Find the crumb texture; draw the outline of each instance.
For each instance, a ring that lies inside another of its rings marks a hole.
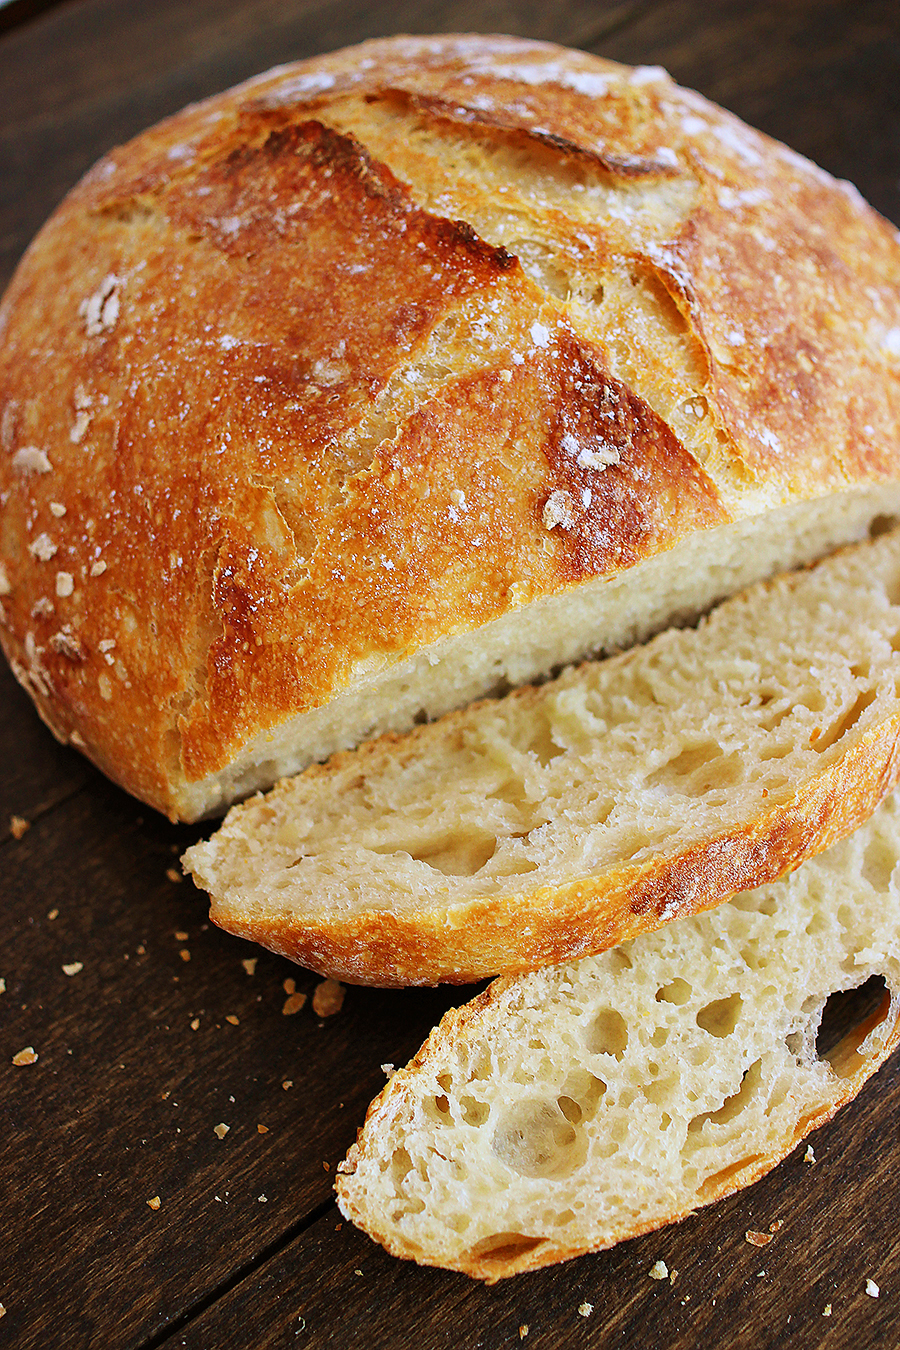
[[[448,1013],[410,1065],[396,1073],[374,1104],[336,1182],[340,1209],[396,1255],[452,1268],[489,1281],[603,1247],[670,1222],[757,1179],[856,1092],[897,1043],[900,1006],[900,899],[897,864],[900,853],[900,802],[895,794],[857,832],[778,882],[742,894],[710,913],[679,921],[606,953],[495,984],[471,1004]]]
[[[525,970],[598,950],[682,914],[707,907],[739,889],[771,880],[863,822],[900,770],[900,530],[726,601],[694,629],[671,629],[624,655],[570,669],[553,681],[476,705],[399,738],[393,736],[344,754],[234,809],[212,839],[187,851],[186,865],[211,895],[214,921],[340,979],[389,984],[440,982]]]

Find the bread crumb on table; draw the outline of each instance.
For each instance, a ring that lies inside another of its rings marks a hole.
[[[241,963],[248,976],[253,976],[257,965],[258,957],[243,959]]]
[[[822,1314],[825,1317],[830,1317],[832,1314],[832,1305],[830,1302],[825,1305]]]
[[[81,972],[83,968],[83,963],[79,961],[77,961],[70,963],[65,963],[62,965],[62,969],[65,975],[71,977]]]
[[[331,1016],[339,1012],[343,1005],[345,994],[345,989],[339,982],[333,979],[326,979],[317,986],[312,997],[312,1008],[316,1015],[323,1018]]]
[[[146,1202],[149,1208],[154,1211],[158,1211],[161,1205],[160,1197],[157,1195],[147,1200]]]
[[[807,1148],[803,1158],[803,1161],[809,1164],[815,1164],[817,1161],[812,1147],[810,1144]]]
[[[25,818],[17,815],[10,816],[9,830],[15,840],[19,841],[30,828],[31,822]]]
[[[880,1289],[877,1283],[869,1277],[866,1281],[865,1291],[867,1295],[874,1298],[878,1298],[880,1295]]]
[[[265,1126],[266,1125],[259,1123],[261,1124],[257,1124],[257,1132],[261,1135],[265,1134],[269,1132],[269,1127]]]
[[[173,867],[166,868],[166,876],[171,883],[181,883],[184,879],[183,874]]]
[[[235,1026],[239,1025],[239,1019],[236,1015],[232,1014],[225,1015],[225,1021],[231,1025]]]
[[[305,993],[297,992],[292,992],[282,1006],[282,1015],[287,1016],[295,1014],[301,1010],[307,1001],[307,997]]]
[[[216,1125],[213,1131],[220,1140],[224,1139],[231,1127],[223,1122]]]
[[[648,1272],[649,1277],[655,1280],[664,1280],[669,1278],[669,1271],[665,1262],[658,1259]]]
[[[579,1315],[586,1318],[592,1314],[594,1305],[586,1301],[579,1305],[578,1310],[577,1309]]]
[[[39,1056],[32,1046],[27,1046],[12,1057],[12,1065],[19,1067],[30,1065],[36,1063]]]
[[[756,1247],[763,1247],[772,1241],[773,1233],[764,1233],[748,1229],[745,1233],[745,1241]]]
[[[524,1340],[527,1336],[529,1332],[529,1324],[523,1324],[519,1326],[518,1332],[520,1340]]]

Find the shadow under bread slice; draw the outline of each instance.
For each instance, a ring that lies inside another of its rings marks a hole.
[[[448,1013],[409,1066],[396,1073],[376,1101],[335,1182],[341,1211],[395,1255],[493,1280],[599,1249],[662,1226],[755,1181],[855,1095],[900,1040],[900,797],[893,793],[861,828],[780,881],[738,895],[711,912],[683,919],[595,957],[496,982],[472,1002]]]

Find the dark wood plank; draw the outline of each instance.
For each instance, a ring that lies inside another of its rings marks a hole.
[[[406,1060],[451,999],[445,992],[380,993],[349,989],[343,1010],[328,1020],[317,1019],[309,1002],[296,1014],[284,1015],[286,977],[310,995],[318,980],[294,966],[208,927],[205,899],[191,884],[168,879],[181,847],[199,831],[175,828],[99,780],[2,849],[4,902],[0,925],[0,973],[7,985],[0,997],[0,1177],[0,1299],[8,1310],[1,1329],[17,1347],[53,1345],[54,1327],[67,1325],[66,1346],[138,1345],[257,1256],[331,1196],[331,1170],[349,1144],[370,1097],[384,1084],[381,1062]],[[27,1046],[35,1048],[38,1062],[17,1068],[11,1059]],[[257,958],[252,976],[241,963]]]
[[[31,702],[15,682],[5,662],[0,658],[0,797],[0,843],[9,836],[10,820],[15,816],[30,822],[99,777],[80,755],[58,743],[41,723]]]
[[[560,1347],[663,1346],[670,1350],[720,1346],[743,1350],[790,1346],[792,1350],[844,1350],[896,1346],[900,1240],[895,1215],[896,1197],[871,1165],[871,1154],[892,1147],[900,1130],[900,1062],[896,1061],[844,1113],[812,1137],[817,1162],[803,1162],[804,1147],[752,1189],[670,1228],[603,1253],[485,1288],[461,1276],[402,1264],[372,1245],[333,1211],[181,1331],[162,1342],[167,1350],[205,1350],[209,1347],[242,1344],[263,1350],[285,1347],[387,1350],[414,1344],[428,1350],[469,1346],[492,1350],[523,1344],[527,1350],[556,1350]],[[767,1231],[776,1220],[783,1225],[762,1249],[746,1242],[746,1231]],[[647,1273],[661,1259],[675,1279],[654,1280]],[[866,1294],[867,1278],[880,1286],[878,1299]]]

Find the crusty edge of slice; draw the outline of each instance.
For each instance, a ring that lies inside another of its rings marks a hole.
[[[392,987],[472,982],[501,973],[510,975],[595,954],[667,922],[712,908],[734,894],[771,882],[849,834],[866,821],[900,776],[900,705],[888,718],[836,744],[819,770],[754,820],[739,822],[680,852],[561,885],[479,899],[433,913],[368,910],[352,915],[328,915],[308,924],[240,915],[223,896],[211,895],[210,918],[218,925],[316,971],[343,981]]]

